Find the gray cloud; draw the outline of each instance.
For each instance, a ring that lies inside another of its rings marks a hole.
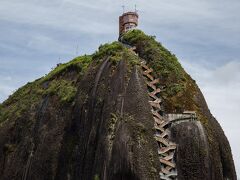
[[[0,74],[0,100],[5,99],[9,94],[13,92],[16,87],[15,88],[13,84],[11,84],[12,78],[12,77],[8,75],[4,76]]]

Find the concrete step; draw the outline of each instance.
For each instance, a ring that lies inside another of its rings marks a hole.
[[[152,112],[153,116],[157,117],[159,119],[163,119],[163,118],[158,112],[158,111],[152,109]]]
[[[154,71],[153,70],[152,68],[148,68],[142,73],[145,74],[149,74]]]
[[[154,80],[153,76],[151,76],[151,75],[147,73],[148,74],[144,74],[144,76],[148,78],[152,81]]]
[[[164,128],[161,127],[155,123],[154,126],[155,129],[160,131],[163,132],[165,131]]]
[[[147,65],[145,63],[141,63],[141,67],[145,69],[149,69]]]
[[[161,109],[161,107],[159,103],[154,101],[149,101],[150,105],[155,108],[157,109]]]
[[[165,137],[170,135],[170,131],[168,130],[166,130],[159,135],[163,138],[165,138]]]
[[[156,141],[157,141],[163,144],[168,147],[169,145],[170,147],[169,141],[167,139],[163,138],[159,135],[155,134],[155,137]]]
[[[160,179],[163,180],[170,180],[177,179],[176,176],[177,176],[177,172],[176,171],[172,171],[170,172],[167,174],[166,174],[162,172],[160,172]]]
[[[167,147],[162,147],[162,148],[158,150],[158,154],[162,154],[167,152],[171,150],[175,150],[176,149],[176,145],[171,145]]]
[[[164,164],[173,168],[177,167],[176,166],[175,163],[168,161],[164,159],[161,159],[160,157],[160,162]]]
[[[159,98],[155,95],[161,92],[161,90],[162,89],[158,88],[157,89],[147,94],[149,95],[149,96],[155,99],[157,98]]]
[[[163,158],[164,159],[168,161],[171,161],[173,159],[174,155],[174,153],[172,151],[171,153]]]

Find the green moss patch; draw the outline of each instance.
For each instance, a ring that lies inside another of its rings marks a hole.
[[[54,79],[56,77],[72,70],[74,70],[81,74],[82,76],[87,69],[92,61],[92,56],[88,55],[84,55],[84,56],[77,57],[73,59],[74,60],[67,62],[69,63],[60,64],[53,70],[48,74],[39,81],[42,82]]]
[[[24,86],[20,88],[13,94],[2,104],[0,104],[0,123],[5,121],[9,119],[16,119],[22,116],[24,112],[28,111],[37,104],[39,103],[43,96],[50,95],[56,95],[60,99],[60,103],[67,103],[72,102],[76,94],[77,90],[77,86],[76,82],[64,79],[65,75],[73,71],[81,77],[85,73],[89,66],[92,61],[92,56],[85,55],[76,58],[71,61],[67,63],[58,65],[56,68],[47,75],[31,83],[28,83]],[[73,79],[78,79],[78,77],[74,77]]]
[[[179,84],[184,83],[186,79],[184,70],[183,69],[175,56],[169,51],[160,44],[159,42],[155,41],[154,37],[145,35],[142,31],[138,30],[134,30],[127,33],[123,36],[123,42],[124,42],[133,46],[136,46],[138,52],[140,57],[147,61],[148,65],[154,69],[156,74],[162,78],[160,79],[165,81],[163,82],[167,84],[175,83]]]
[[[23,113],[31,109],[39,100],[41,96],[40,92],[36,83],[28,83],[28,84],[21,88],[17,90],[14,94],[10,96],[8,100],[7,100],[2,104],[0,106],[0,123],[5,121],[9,119],[16,119],[22,116]]]
[[[165,48],[160,43],[156,41],[154,36],[149,36],[145,34],[139,30],[133,30],[125,33],[122,39],[122,42],[136,47],[136,51],[140,58],[144,59],[149,67],[153,68],[154,72],[153,73],[154,76],[160,78],[160,85],[163,89],[161,96],[166,100],[166,111],[174,112],[178,109],[184,109],[174,106],[179,103],[177,101],[180,99],[188,99],[184,102],[182,102],[182,106],[190,109],[187,110],[194,110],[195,104],[194,100],[191,99],[194,95],[196,90],[196,84],[184,70],[175,55],[173,54]],[[186,97],[189,95],[193,95],[190,97]]]
[[[69,81],[63,80],[53,80],[50,84],[49,88],[43,93],[46,95],[57,95],[59,98],[61,102],[69,102],[73,101],[74,98],[76,94],[77,90],[77,89],[74,85],[74,83]]]
[[[98,51],[94,53],[93,58],[94,59],[98,59],[96,60],[102,59],[106,57],[110,57],[110,62],[111,60],[114,64],[115,63],[121,60],[122,59],[122,55],[124,48],[122,44],[118,42],[114,42],[109,44],[107,43],[103,45],[100,45]]]

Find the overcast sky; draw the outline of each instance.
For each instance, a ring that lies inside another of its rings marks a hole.
[[[240,122],[237,114],[240,110],[240,5],[240,0],[137,0],[20,0],[0,0],[0,102],[4,101],[13,91],[26,83],[42,76],[47,73],[60,62],[66,62],[78,55],[87,54],[94,52],[100,44],[117,40],[118,36],[118,16],[123,12],[121,7],[124,3],[127,10],[134,10],[134,5],[137,4],[140,16],[140,28],[148,34],[155,35],[160,42],[178,57],[183,66],[187,71],[197,82],[204,94],[211,111],[221,124],[230,142],[234,156],[238,176],[240,176],[240,142],[239,138],[240,134]]]

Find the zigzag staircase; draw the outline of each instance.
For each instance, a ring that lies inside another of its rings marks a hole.
[[[162,115],[163,113],[162,107],[161,105],[162,101],[160,97],[160,94],[161,90],[158,85],[159,83],[159,79],[155,79],[151,74],[153,71],[153,69],[148,67],[144,62],[141,62],[141,66],[143,70],[143,75],[146,79],[147,87],[148,85],[149,104],[151,105],[152,109],[152,113],[155,123],[154,121],[154,126],[156,131],[155,136],[155,140],[157,141],[158,145],[158,152],[160,163],[160,169],[159,176],[160,174],[160,179],[165,180],[172,180],[177,178],[177,174],[176,165],[174,160],[174,156],[177,145],[169,140],[170,131],[169,130],[170,125],[171,121],[170,121]]]

